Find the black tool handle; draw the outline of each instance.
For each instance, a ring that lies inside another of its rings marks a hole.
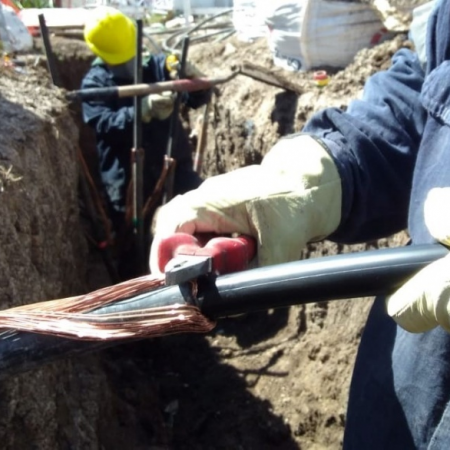
[[[214,284],[206,284],[201,295],[201,309],[204,314],[213,318],[262,310],[323,301],[367,297],[391,294],[422,268],[434,261],[448,254],[448,248],[438,244],[397,247],[316,258],[251,270],[219,277]]]

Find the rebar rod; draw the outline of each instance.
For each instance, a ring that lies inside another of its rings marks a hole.
[[[144,196],[143,185],[143,167],[144,151],[142,147],[142,118],[141,97],[135,96],[134,101],[133,145],[132,154],[133,206],[133,229],[136,241],[136,256],[139,275],[149,271],[146,268],[146,254],[143,217],[143,200]],[[134,62],[134,82],[137,86],[142,83],[142,54],[143,26],[142,19],[136,21],[137,34],[136,32],[136,54]]]
[[[179,120],[179,113],[182,100],[182,92],[177,92],[174,103],[174,106],[170,121],[170,125],[169,134],[164,162],[167,164],[171,161],[178,134]],[[185,71],[187,60],[187,56],[189,48],[189,38],[185,37],[183,41],[182,51],[178,71],[178,79],[180,80],[185,78]],[[174,174],[174,170],[168,172],[162,200],[162,204],[165,204],[172,199],[173,194]]]

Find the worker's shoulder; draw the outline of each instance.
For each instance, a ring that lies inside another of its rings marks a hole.
[[[142,65],[144,70],[151,70],[164,69],[165,67],[166,59],[166,55],[163,53],[154,53],[152,54],[147,55],[143,58]]]
[[[111,74],[108,68],[103,64],[95,64],[93,63],[88,71],[85,75],[82,83],[83,85],[90,84],[102,84],[106,82],[111,79]]]

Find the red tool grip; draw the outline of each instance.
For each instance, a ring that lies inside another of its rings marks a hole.
[[[194,236],[184,233],[174,233],[174,234],[161,240],[158,249],[158,261],[159,269],[163,272],[166,265],[172,258],[182,255],[199,256],[207,256],[212,258],[212,267],[214,272],[220,274],[230,273],[244,270],[248,267],[248,263],[256,256],[256,241],[251,237],[243,235],[234,238],[228,237],[215,237],[210,240],[211,234]]]

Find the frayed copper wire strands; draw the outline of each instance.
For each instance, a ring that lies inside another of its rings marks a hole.
[[[164,280],[148,275],[98,290],[84,295],[32,304],[0,311],[0,327],[17,330],[58,336],[72,339],[94,341],[156,337],[173,334],[184,333],[205,333],[211,331],[216,324],[204,316],[196,306],[187,304],[177,304],[110,314],[90,314],[94,309],[141,294],[163,287]]]

